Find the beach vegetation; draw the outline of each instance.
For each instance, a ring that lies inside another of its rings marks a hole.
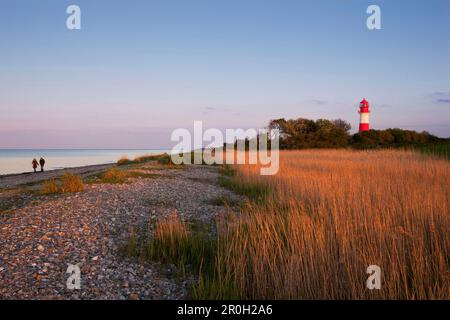
[[[218,206],[233,207],[238,205],[240,203],[228,196],[217,196],[207,201],[207,203],[211,205]]]
[[[60,193],[61,191],[60,187],[58,183],[54,178],[43,183],[41,191],[41,193],[45,195],[47,194],[51,194]]]
[[[198,275],[190,293],[196,299],[448,299],[449,224],[448,217],[450,210],[450,162],[407,150],[305,150],[281,152],[280,174],[261,177],[259,165],[238,165],[234,176],[223,176],[227,187],[249,197],[249,201],[240,207],[238,214],[224,214],[219,216],[212,232],[204,232],[174,216],[158,220],[154,233],[147,238],[146,255],[148,259],[176,264],[179,270],[188,270]],[[381,266],[383,277],[381,290],[367,290],[367,268],[371,265]]]
[[[281,152],[281,170],[277,176],[260,176],[258,165],[236,165],[236,175],[231,178],[230,185],[243,191],[256,185],[266,186],[270,191],[263,201],[251,201],[243,207],[236,221],[224,220],[217,229],[217,242],[225,247],[216,250],[215,276],[211,278],[203,277],[205,284],[199,283],[198,298],[223,298],[229,296],[229,291],[220,292],[223,282],[236,289],[237,297],[247,299],[446,299],[448,287],[447,275],[449,255],[448,214],[450,210],[450,164],[445,160],[424,155],[412,151],[392,150],[362,151],[338,150],[302,150]],[[366,290],[367,267],[374,264],[380,266],[383,273],[382,290]]]
[[[71,193],[80,192],[84,190],[84,185],[82,180],[80,176],[74,174],[69,172],[66,172],[61,178],[61,192],[66,193]]]
[[[73,193],[80,192],[84,190],[84,185],[83,181],[80,176],[74,174],[69,172],[67,172],[58,179],[51,179],[46,181],[42,184],[40,192],[45,195],[61,193]]]
[[[116,168],[113,168],[109,169],[101,175],[101,181],[99,181],[103,183],[120,184],[126,182],[127,178],[127,173],[123,171]]]
[[[166,153],[162,153],[164,154],[152,155],[145,155],[134,158],[136,159],[131,160],[125,157],[121,158],[118,162],[117,164],[120,166],[124,165],[139,164],[144,164],[149,162],[153,162],[158,164],[170,166],[174,166],[175,164],[173,163],[170,155]]]
[[[138,242],[136,234],[133,232],[122,250],[126,257],[136,257],[142,261],[156,261],[175,266],[178,276],[185,276],[189,273],[196,273],[200,268],[204,272],[211,272],[213,268],[215,241],[210,235],[210,227],[202,222],[186,223],[181,220],[175,212],[167,217],[160,217],[154,224],[149,227],[152,230],[147,237]]]

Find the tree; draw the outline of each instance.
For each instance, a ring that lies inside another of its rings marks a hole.
[[[293,149],[316,148],[338,148],[347,146],[350,137],[348,131],[351,128],[349,124],[342,120],[338,120],[332,121],[324,119],[319,119],[315,121],[303,118],[293,119],[287,120],[283,118],[270,121],[269,125],[269,129],[275,129],[279,130],[280,146],[281,149]]]
[[[351,129],[352,128],[350,123],[342,119],[336,119],[332,121],[335,126],[336,127],[346,132],[349,132]]]
[[[389,147],[398,147],[420,145],[428,144],[437,142],[440,139],[426,132],[419,133],[415,131],[405,130],[394,128],[395,129],[377,130],[370,130],[365,132],[357,133],[351,138],[351,146],[355,148],[366,148]]]

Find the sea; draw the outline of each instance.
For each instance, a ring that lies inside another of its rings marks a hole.
[[[35,157],[38,161],[42,156],[45,160],[45,170],[52,170],[66,168],[79,167],[91,165],[114,163],[123,157],[127,157],[133,159],[139,156],[148,155],[161,154],[170,151],[151,149],[147,150],[139,149],[102,149],[98,150],[90,149],[0,149],[0,175],[30,172],[33,171],[32,165],[32,161]]]

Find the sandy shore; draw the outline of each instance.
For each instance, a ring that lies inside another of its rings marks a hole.
[[[17,187],[21,185],[40,182],[46,180],[58,177],[62,175],[66,172],[70,172],[81,176],[94,174],[116,165],[114,164],[103,164],[101,165],[95,165],[71,168],[67,168],[35,173],[31,172],[19,174],[0,175],[0,188],[12,188]]]

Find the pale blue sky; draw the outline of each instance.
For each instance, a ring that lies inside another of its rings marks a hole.
[[[30,1],[14,0],[0,0],[0,148],[158,148],[171,146],[169,141],[171,130],[179,127],[192,128],[194,120],[203,120],[205,127],[232,128],[264,127],[270,119],[282,117],[343,118],[358,127],[357,103],[364,97],[372,104],[372,128],[399,127],[421,131],[426,130],[441,136],[450,136],[450,0],[389,1],[341,0],[305,1],[267,0],[161,0],[157,1],[55,0]],[[82,12],[82,29],[77,31],[66,30],[66,7],[71,4],[80,5]],[[378,4],[382,11],[382,30],[370,31],[366,28],[366,9],[369,4]]]

